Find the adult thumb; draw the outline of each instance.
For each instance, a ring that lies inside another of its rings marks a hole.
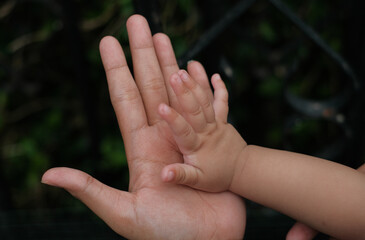
[[[199,180],[202,173],[201,170],[193,166],[185,164],[179,163],[174,163],[176,164],[171,164],[167,166],[162,170],[162,174],[161,176],[163,181],[175,183],[185,185],[196,188],[199,183]]]
[[[135,216],[133,204],[133,195],[129,193],[112,188],[100,182],[86,173],[75,169],[67,168],[53,168],[45,172],[42,178],[42,183],[57,187],[63,188],[80,200],[92,210],[97,215],[107,223],[114,231],[123,236],[129,238],[133,238],[132,234],[134,230]]]

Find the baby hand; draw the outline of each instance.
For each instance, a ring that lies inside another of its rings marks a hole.
[[[171,77],[170,83],[176,95],[181,108],[181,114],[174,109],[164,104],[159,105],[159,113],[171,128],[176,142],[184,158],[184,163],[177,163],[166,166],[162,171],[162,181],[183,184],[198,189],[213,192],[217,192],[224,191],[229,189],[236,170],[238,165],[239,157],[247,144],[233,126],[227,123],[228,107],[228,93],[224,83],[219,74],[213,75],[211,80],[214,90],[214,100],[210,95],[202,86],[185,71],[181,70]],[[208,80],[205,74],[206,82]]]

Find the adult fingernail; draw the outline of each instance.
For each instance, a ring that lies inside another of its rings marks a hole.
[[[221,80],[221,78],[220,74],[216,73],[212,76],[212,80],[214,81]]]

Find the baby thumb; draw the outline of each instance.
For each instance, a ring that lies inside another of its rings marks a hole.
[[[177,164],[172,164],[165,167],[162,171],[161,177],[164,182],[170,182],[185,185],[192,187],[196,186],[199,182],[200,177],[201,173],[201,170],[193,166],[185,164],[179,163],[175,163]]]

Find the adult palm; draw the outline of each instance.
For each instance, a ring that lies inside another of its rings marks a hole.
[[[64,188],[83,202],[100,217],[115,231],[119,234],[130,239],[242,239],[245,227],[245,209],[243,201],[237,196],[229,192],[219,193],[209,193],[196,190],[184,186],[162,183],[160,175],[163,167],[172,163],[183,162],[182,156],[174,141],[169,128],[161,119],[157,113],[158,105],[164,103],[169,104],[178,110],[179,106],[168,82],[170,75],[178,70],[175,57],[168,37],[163,34],[157,34],[152,38],[147,22],[142,16],[134,15],[127,20],[127,24],[134,69],[134,81],[125,59],[123,51],[117,40],[111,37],[104,38],[100,44],[100,50],[108,81],[110,96],[124,140],[130,174],[130,185],[129,192],[121,191],[107,186],[81,171],[68,168],[54,168],[47,171],[41,180],[47,184]],[[198,63],[190,64],[189,71],[205,87],[206,91],[210,91],[205,72]]]

